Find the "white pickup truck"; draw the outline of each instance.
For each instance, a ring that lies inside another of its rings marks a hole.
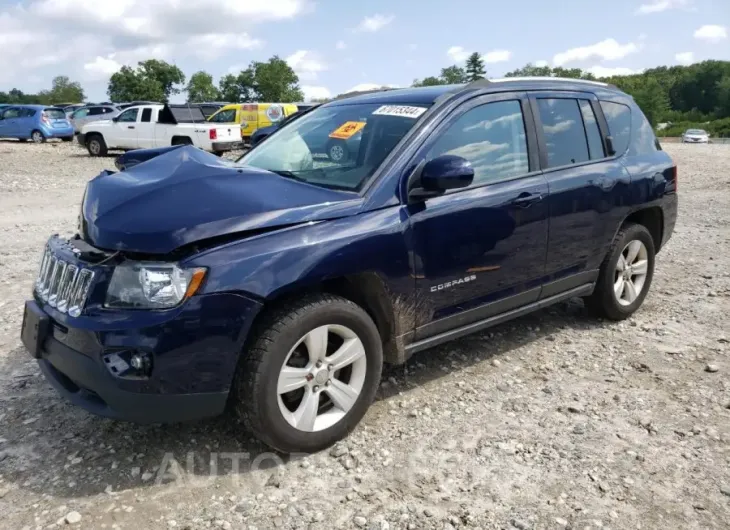
[[[109,150],[127,150],[162,147],[174,145],[192,145],[221,156],[223,152],[238,148],[242,145],[241,128],[236,124],[224,124],[207,122],[201,110],[196,106],[158,104],[156,105],[140,105],[127,108],[112,120],[92,122],[84,125],[77,137],[79,143],[86,147],[91,156],[105,156]]]

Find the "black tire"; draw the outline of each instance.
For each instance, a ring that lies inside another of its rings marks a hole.
[[[347,145],[344,141],[338,140],[331,140],[326,147],[327,151],[327,155],[330,161],[338,163],[344,163],[349,159],[350,155]]]
[[[329,294],[313,294],[285,304],[263,315],[247,351],[239,363],[231,395],[233,407],[246,428],[262,441],[273,448],[285,453],[302,452],[309,453],[322,450],[348,435],[363,417],[374,398],[380,381],[383,359],[381,338],[373,321],[363,309],[349,300]],[[356,334],[363,344],[367,361],[363,386],[359,396],[352,407],[341,420],[328,428],[313,432],[305,432],[290,425],[284,417],[279,407],[277,389],[278,379],[281,368],[293,346],[312,329],[328,324],[346,326]]]
[[[102,135],[96,133],[92,133],[94,134],[87,135],[85,139],[86,146],[89,153],[92,157],[102,157],[107,155],[108,149],[104,139]]]
[[[627,223],[619,230],[613,242],[601,267],[598,279],[593,294],[586,299],[587,306],[599,316],[618,321],[628,318],[640,307],[649,291],[652,282],[655,262],[655,248],[653,239],[647,228],[642,225]],[[617,279],[616,267],[619,259],[627,245],[634,240],[640,241],[646,249],[648,263],[646,277],[642,288],[636,299],[630,305],[624,305],[619,302],[614,291],[614,284]]]
[[[46,141],[45,135],[39,130],[33,130],[31,133],[31,140],[35,143],[39,144],[41,143],[45,143]]]
[[[23,138],[19,138],[18,140],[20,143],[24,143],[27,142],[27,139]]]

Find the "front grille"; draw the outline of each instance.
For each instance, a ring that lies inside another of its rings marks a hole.
[[[50,247],[46,247],[42,259],[39,273],[35,286],[35,291],[39,298],[62,313],[67,313],[73,317],[79,316],[83,310],[92,282],[94,275],[93,271],[74,265],[56,257]]]

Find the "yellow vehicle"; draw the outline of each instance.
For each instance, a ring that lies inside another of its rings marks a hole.
[[[224,106],[208,118],[208,121],[219,123],[237,123],[241,125],[241,133],[244,141],[248,141],[251,136],[258,128],[270,126],[276,123],[285,117],[297,112],[298,108],[295,104],[289,103],[253,103],[249,104],[230,104]]]

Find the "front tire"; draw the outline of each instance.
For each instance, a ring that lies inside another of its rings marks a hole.
[[[233,404],[245,427],[266,444],[284,453],[302,452],[309,453],[321,450],[344,438],[359,422],[374,399],[379,383],[383,362],[381,338],[373,321],[363,309],[347,299],[327,294],[314,294],[289,303],[263,317],[249,349],[239,364],[232,394]]]
[[[618,232],[601,268],[594,292],[585,302],[599,315],[617,321],[630,317],[642,304],[650,288],[653,277],[655,261],[655,250],[653,238],[645,226],[637,224],[626,224]]]
[[[331,141],[327,147],[327,154],[330,161],[337,163],[345,163],[349,158],[349,152],[346,143],[342,141]]]

